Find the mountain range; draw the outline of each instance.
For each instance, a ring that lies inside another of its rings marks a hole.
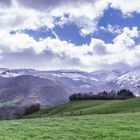
[[[140,92],[140,67],[138,67],[133,69],[125,71],[119,70],[113,70],[111,71],[103,70],[91,72],[87,72],[76,70],[66,70],[46,71],[42,71],[30,69],[11,69],[1,68],[0,71],[0,103],[4,103],[11,102],[11,101],[17,104],[24,105],[29,104],[33,102],[38,103],[42,106],[48,106],[63,103],[68,101],[68,97],[75,92],[91,92],[96,93],[105,90],[118,90],[124,88],[125,88],[129,89],[133,91],[135,95],[139,96]]]

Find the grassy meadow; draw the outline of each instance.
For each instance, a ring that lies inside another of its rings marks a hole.
[[[138,99],[131,99],[133,100],[119,101],[77,101],[71,102],[66,104],[48,108],[49,109],[41,109],[40,111],[29,116],[26,116],[25,119],[17,120],[8,120],[0,121],[0,140],[140,140],[140,100]],[[78,114],[80,110],[83,114]],[[73,112],[73,115],[70,114]],[[63,118],[62,116],[63,113]]]
[[[30,115],[25,117],[26,118],[33,118],[55,116],[77,116],[86,115],[103,114],[108,114],[125,113],[129,113],[140,112],[140,99],[138,98],[134,99],[124,100],[89,100],[73,101],[65,104],[52,107],[42,109],[39,111]]]
[[[19,120],[1,121],[0,124],[0,140],[136,140],[140,139],[140,113],[125,113],[123,114],[119,114],[93,115],[89,115],[73,117],[59,117],[47,118],[27,119]]]

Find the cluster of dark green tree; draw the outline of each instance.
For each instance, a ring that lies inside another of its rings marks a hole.
[[[128,99],[135,98],[135,96],[133,92],[127,89],[122,89],[116,92],[116,91],[107,92],[109,91],[98,92],[100,93],[95,94],[91,92],[89,93],[76,93],[72,94],[69,98],[70,101],[79,100],[123,100]]]
[[[20,119],[24,116],[27,115],[29,115],[35,112],[39,111],[40,107],[40,104],[38,103],[31,103],[33,104],[29,104],[25,106],[18,107],[15,109],[13,118]]]
[[[9,119],[21,119],[24,115],[28,115],[33,113],[37,111],[39,111],[40,107],[40,104],[38,103],[30,103],[32,104],[28,104],[25,106],[20,106],[22,105],[18,106],[19,105],[15,106],[6,106],[0,107],[0,120]]]
[[[31,106],[25,107],[25,110],[24,115],[28,115],[33,113],[37,111],[39,111],[40,107],[40,104],[39,103],[35,103],[33,104],[29,105]]]

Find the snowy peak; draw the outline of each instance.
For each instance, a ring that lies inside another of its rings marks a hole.
[[[96,71],[91,73],[92,75],[100,81],[106,81],[104,82],[109,81],[110,81],[115,79],[121,74],[114,71],[108,71],[102,70],[100,71]]]
[[[122,87],[120,88],[126,87],[130,89],[134,89],[140,87],[140,68],[135,68],[137,69],[133,69],[133,70],[128,72],[121,76],[116,79],[116,83]]]
[[[88,72],[78,71],[52,71],[48,73],[51,74],[53,76],[60,78],[69,78],[75,81],[82,80],[86,81],[89,80],[98,81],[98,79],[97,79],[89,73]]]
[[[43,78],[49,79],[60,83],[66,88],[72,92],[81,92],[79,91],[86,92],[91,91],[96,92],[104,90],[116,90],[124,88],[127,88],[138,93],[139,93],[140,89],[140,67],[138,67],[128,71],[120,70],[113,70],[111,71],[103,70],[92,72],[88,72],[73,70],[66,70],[46,71],[41,71],[30,69],[15,69],[11,70],[7,69],[0,69],[0,76],[8,78],[9,77],[16,77],[22,75],[28,75],[37,76]]]
[[[0,71],[0,76],[3,77],[8,77],[6,78],[11,77],[16,77],[22,75],[32,75],[36,74],[34,73],[38,71],[31,69],[2,69],[4,70]]]

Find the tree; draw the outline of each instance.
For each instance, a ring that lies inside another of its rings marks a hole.
[[[122,90],[118,91],[117,96],[118,99],[125,99],[134,98],[135,96],[132,91],[131,91],[127,89],[120,89]]]
[[[28,115],[33,113],[37,111],[39,111],[40,107],[40,104],[39,103],[36,103],[32,104],[28,107],[26,107],[24,115]]]
[[[134,98],[135,96],[130,90],[126,89],[123,89],[117,92],[113,90],[111,92],[105,91],[100,92],[96,94],[91,93],[93,92],[85,93],[76,93],[72,94],[69,98],[70,101],[79,100],[108,100],[123,99],[127,99]]]

